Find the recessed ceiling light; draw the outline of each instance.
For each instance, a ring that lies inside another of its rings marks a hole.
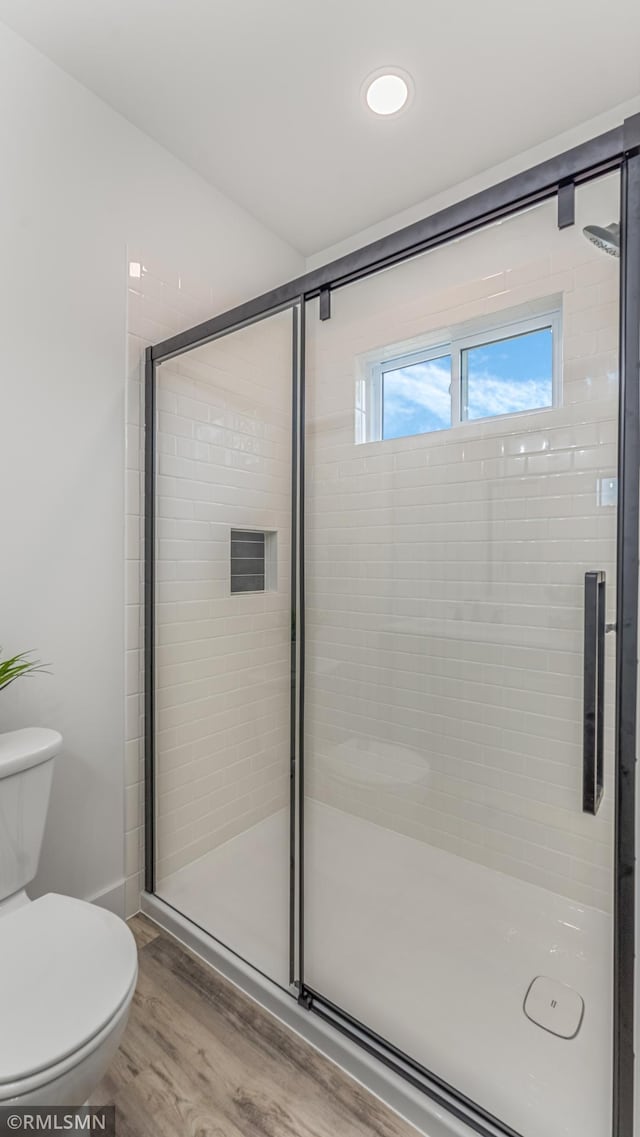
[[[411,89],[410,77],[398,70],[383,69],[376,72],[365,81],[364,88],[366,102],[369,108],[378,115],[387,116],[397,114],[407,103]]]

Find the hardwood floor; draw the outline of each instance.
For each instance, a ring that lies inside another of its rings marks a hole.
[[[124,1040],[109,1072],[92,1097],[92,1104],[115,1104],[117,1137],[417,1137],[417,1131],[258,1005],[141,915],[129,921],[139,948],[139,980]]]

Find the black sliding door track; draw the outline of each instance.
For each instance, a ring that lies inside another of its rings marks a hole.
[[[388,1068],[399,1075],[482,1137],[523,1137],[523,1135],[509,1127],[461,1093],[448,1083],[422,1066],[336,1005],[311,988],[303,986],[299,1001],[306,1007],[380,1061]]]
[[[249,324],[267,314],[292,305],[300,298],[308,300],[369,275],[555,195],[567,184],[578,185],[620,167],[629,149],[640,144],[634,136],[640,133],[640,113],[620,126],[576,147],[376,241],[154,345],[150,349],[152,361],[158,363],[212,340],[230,330]]]
[[[640,455],[640,114],[636,114],[620,126],[411,225],[146,349],[145,531],[145,888],[155,892],[155,764],[154,651],[156,371],[158,364],[299,302],[300,368],[294,431],[300,429],[297,453],[297,514],[299,558],[297,566],[298,717],[297,746],[292,753],[291,800],[298,804],[298,835],[291,824],[291,854],[298,866],[298,887],[291,878],[291,901],[298,892],[298,925],[299,1001],[482,1137],[522,1137],[309,987],[304,983],[304,890],[303,809],[304,763],[302,730],[304,710],[304,303],[322,295],[324,319],[331,315],[330,292],[559,194],[558,225],[572,224],[574,187],[614,170],[621,171],[620,350],[615,761],[616,765],[616,814],[613,969],[613,1119],[609,1137],[634,1137],[635,834],[635,767],[636,763],[638,620],[638,526]],[[297,756],[297,796],[293,776]]]

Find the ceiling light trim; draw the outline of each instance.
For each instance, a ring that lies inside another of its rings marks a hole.
[[[384,66],[377,69],[366,77],[361,87],[361,98],[368,114],[373,114],[376,118],[391,120],[406,112],[412,103],[414,95],[414,82],[412,77],[405,69],[395,66]],[[379,109],[369,101],[369,97],[371,89],[377,81],[388,76],[401,80],[406,89],[406,96],[400,105],[391,110]]]

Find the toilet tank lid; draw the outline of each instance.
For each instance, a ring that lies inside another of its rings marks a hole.
[[[0,779],[40,764],[52,758],[60,751],[62,744],[62,737],[57,731],[33,727],[4,733],[0,733]]]

